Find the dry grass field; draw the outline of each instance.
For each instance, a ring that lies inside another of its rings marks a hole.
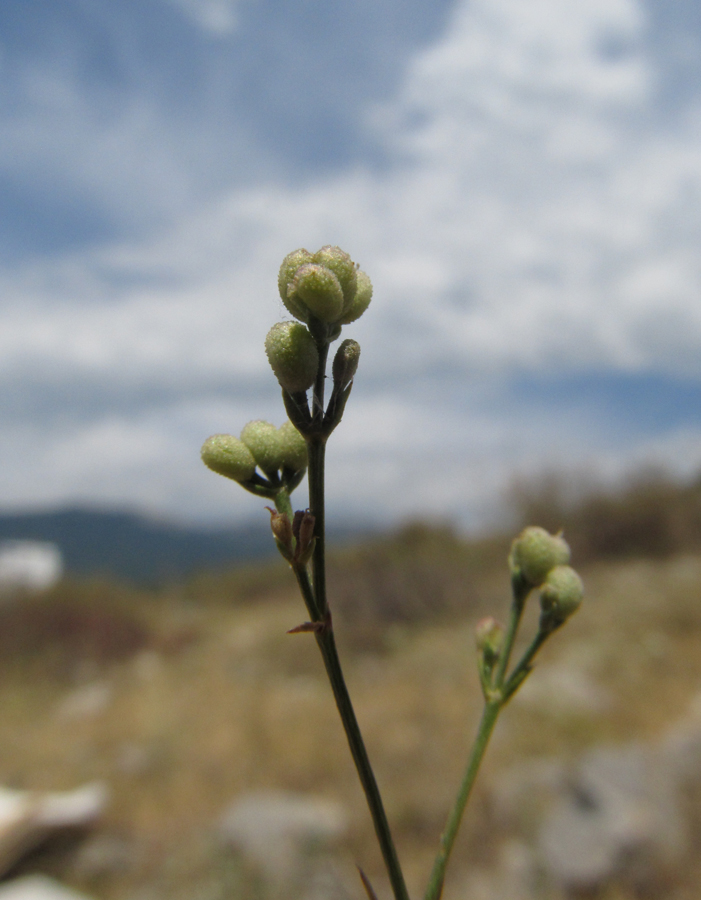
[[[352,866],[360,861],[385,898],[384,876],[365,807],[312,637],[285,633],[305,618],[285,567],[275,564],[263,570],[204,576],[184,585],[147,593],[103,583],[64,583],[48,595],[5,602],[0,611],[0,784],[56,791],[101,778],[110,786],[111,802],[102,823],[86,837],[51,844],[24,861],[15,873],[42,871],[101,900],[262,900],[266,893],[244,862],[220,843],[216,828],[223,812],[240,793],[259,788],[279,788],[335,799],[348,811],[350,827],[332,856],[348,897],[363,897]],[[349,683],[413,896],[420,896],[481,706],[472,636],[474,621],[488,611],[503,617],[509,599],[504,540],[466,545],[443,530],[410,529],[393,541],[382,540],[336,554],[332,568],[339,640]],[[499,821],[494,799],[504,774],[519,760],[556,755],[571,758],[598,742],[656,739],[682,718],[701,693],[701,556],[685,553],[656,560],[630,559],[588,562],[582,571],[588,595],[582,610],[545,648],[530,681],[503,714],[464,825],[444,897],[470,900],[468,872],[496,866],[511,826]],[[680,868],[665,874],[664,896],[681,900],[701,895],[701,837]],[[610,884],[594,895],[599,900],[630,900],[648,895],[626,885]]]

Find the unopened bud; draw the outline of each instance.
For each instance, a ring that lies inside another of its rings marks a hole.
[[[482,619],[478,622],[475,628],[475,636],[477,648],[487,664],[492,665],[496,662],[503,644],[504,634],[503,626],[495,619],[490,616]]]
[[[356,292],[349,306],[345,307],[341,317],[339,320],[340,324],[348,324],[356,320],[365,312],[369,305],[372,298],[373,289],[371,281],[368,275],[361,270],[358,270],[356,276]]]
[[[297,271],[302,265],[312,262],[312,255],[306,249],[302,248],[287,255],[280,267],[278,278],[278,284],[280,295],[288,311],[296,318],[305,323],[308,319],[308,311],[305,306],[289,296],[288,292]]]
[[[269,511],[271,515],[271,529],[279,550],[284,557],[290,561],[293,557],[294,551],[293,534],[292,525],[288,517],[285,513],[281,513],[270,507],[266,507]]]
[[[323,322],[330,323],[337,321],[343,311],[344,301],[343,291],[338,279],[333,271],[321,265],[310,263],[298,268],[292,283],[288,288],[288,298],[294,303],[301,303],[308,308],[315,317]]]
[[[282,444],[278,430],[273,424],[260,420],[248,422],[241,433],[241,441],[247,446],[256,462],[265,473],[270,475],[277,472],[282,463]]]
[[[574,569],[566,565],[557,565],[549,571],[540,591],[540,601],[542,612],[541,623],[547,625],[551,628],[558,626],[577,610],[583,600],[584,590],[582,580]]]
[[[217,434],[208,438],[204,443],[201,449],[201,458],[208,468],[217,473],[241,483],[251,479],[255,471],[256,461],[249,448],[240,440],[232,435],[224,434]]]
[[[334,389],[340,391],[344,390],[353,379],[358,367],[360,352],[360,346],[355,340],[349,339],[345,339],[340,345],[335,355],[332,368]]]
[[[278,429],[282,448],[282,464],[290,469],[297,471],[306,468],[308,461],[307,446],[303,437],[289,420]]]
[[[304,392],[313,385],[318,370],[319,360],[316,344],[309,330],[302,323],[280,322],[273,326],[268,333],[265,342],[266,353],[272,369],[282,387],[290,393]]]
[[[357,284],[357,269],[350,256],[338,246],[326,245],[313,254],[312,261],[332,271],[338,280],[343,293],[343,313],[349,308],[355,296]]]
[[[529,526],[514,540],[509,557],[509,565],[513,575],[520,575],[526,583],[532,587],[537,587],[543,584],[549,572],[556,566],[566,565],[570,558],[570,549],[564,538],[560,534],[552,535],[543,528],[536,526]]]

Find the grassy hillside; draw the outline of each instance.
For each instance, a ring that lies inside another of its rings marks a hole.
[[[264,528],[252,527],[248,524],[223,528],[195,528],[168,522],[152,520],[130,512],[93,510],[76,508],[45,512],[0,515],[0,540],[23,539],[53,542],[60,548],[67,571],[74,576],[92,577],[99,576],[152,584],[184,577],[198,570],[217,567],[221,568],[272,555],[271,541]]]
[[[552,531],[563,527],[577,560],[609,559],[639,556],[662,558],[681,552],[701,553],[701,474],[680,483],[661,470],[649,469],[634,474],[615,491],[595,487],[563,476],[551,475],[538,482],[518,486],[514,492],[513,499],[519,521],[523,523],[537,522]]]
[[[255,787],[278,787],[337,798],[350,812],[351,829],[336,858],[359,899],[352,863],[360,859],[373,879],[383,884],[382,869],[362,798],[312,638],[285,632],[306,617],[283,564],[203,577],[164,591],[138,591],[103,582],[67,582],[44,596],[9,602],[0,608],[0,783],[35,788],[70,788],[95,777],[107,780],[113,791],[112,806],[98,831],[86,841],[49,848],[24,863],[20,871],[46,871],[103,900],[127,898],[262,898],[254,879],[214,837],[218,817],[238,793]],[[468,544],[446,530],[412,527],[391,538],[336,552],[331,564],[332,600],[348,678],[414,894],[422,888],[480,708],[472,633],[475,619],[487,611],[504,615],[508,593],[504,538]],[[505,835],[490,811],[492,792],[501,774],[519,758],[574,753],[597,741],[657,736],[684,714],[701,685],[701,555],[685,553],[659,559],[592,560],[582,568],[589,599],[570,625],[552,640],[524,692],[505,711],[462,834],[445,899],[463,898],[463,879],[470,866],[493,862]],[[688,865],[668,876],[664,896],[698,897],[701,866],[692,852]],[[574,677],[606,703],[575,703],[564,688]],[[608,900],[639,897],[621,885],[605,895]]]

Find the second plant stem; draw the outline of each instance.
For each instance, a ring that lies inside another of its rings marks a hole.
[[[471,749],[461,784],[440,841],[440,847],[429,880],[424,900],[439,900],[442,893],[447,864],[455,842],[462,819],[486,749],[500,712],[509,697],[505,683],[506,672],[523,611],[525,599],[524,587],[519,583],[513,583],[513,598],[507,630],[497,666],[491,691],[486,693],[484,706],[476,737]],[[534,642],[532,653],[534,655],[539,645]],[[530,663],[531,655],[525,664]]]
[[[447,864],[456,838],[471,791],[474,785],[479,768],[502,705],[501,697],[485,704],[475,740],[472,747],[461,785],[440,841],[440,847],[433,866],[424,900],[437,900],[441,897]]]

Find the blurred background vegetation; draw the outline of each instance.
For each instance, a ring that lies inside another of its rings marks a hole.
[[[352,863],[359,860],[379,886],[384,881],[371,827],[313,641],[308,635],[286,635],[305,615],[283,562],[273,558],[149,584],[68,574],[56,587],[36,594],[7,594],[0,605],[0,780],[6,787],[65,790],[92,779],[105,780],[113,798],[104,819],[91,834],[46,844],[9,873],[45,872],[97,898],[267,898],[260,874],[220,840],[220,817],[237,797],[253,789],[281,789],[334,799],[347,811],[349,827],[330,853],[338,886],[317,896],[361,897]],[[647,470],[611,494],[553,476],[513,489],[515,529],[529,522],[564,531],[588,591],[584,608],[550,643],[529,682],[503,715],[460,840],[445,897],[493,897],[474,874],[500,870],[509,847],[527,845],[537,824],[527,813],[502,814],[504,789],[518,764],[543,759],[575,760],[587,747],[637,740],[654,744],[686,720],[701,694],[701,476],[685,484]],[[390,535],[373,535],[337,543],[328,563],[334,620],[350,684],[414,895],[421,890],[481,707],[472,636],[475,620],[488,613],[504,618],[509,597],[506,557],[512,531],[467,539],[447,524],[413,522]],[[676,863],[637,879],[622,871],[581,895],[595,898],[698,897],[701,882],[701,810],[695,787],[686,794],[690,839]],[[532,897],[580,897],[546,884]],[[307,896],[296,886],[288,896]]]

